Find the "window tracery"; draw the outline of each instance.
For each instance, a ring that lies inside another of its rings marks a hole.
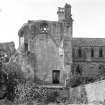
[[[40,26],[41,33],[48,33],[48,24],[46,23],[42,23]]]

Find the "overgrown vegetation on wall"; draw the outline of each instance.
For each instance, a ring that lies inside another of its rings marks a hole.
[[[41,87],[40,86],[42,82],[43,81],[41,81],[36,77],[35,76],[35,81],[30,81],[30,78],[28,81],[25,77],[24,72],[21,67],[21,66],[17,61],[17,59],[14,63],[14,58],[7,64],[3,64],[2,69],[2,70],[7,76],[8,77],[6,82],[7,84],[5,85],[6,89],[6,95],[7,96],[3,97],[6,101],[2,101],[1,99],[0,103],[1,101],[6,104],[3,105],[9,105],[8,104],[8,103],[12,103],[14,105],[18,105],[31,102],[29,103],[35,102],[41,104],[41,103],[48,104],[53,102],[54,103],[59,103],[63,102],[64,103],[68,100],[68,96],[66,95],[62,95],[65,94],[60,91],[55,89],[53,89],[55,90]],[[32,60],[32,55],[30,55],[30,59]],[[7,104],[5,103],[7,102]]]

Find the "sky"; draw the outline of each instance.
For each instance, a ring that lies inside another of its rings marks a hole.
[[[67,3],[71,4],[72,8],[72,17],[74,21],[73,22],[73,37],[80,37],[101,38],[105,38],[105,0],[0,0],[0,42],[7,42],[14,41],[15,43],[16,48],[17,48],[19,44],[18,35],[18,31],[24,23],[25,23],[29,20],[49,20],[58,21],[57,12],[58,7],[62,7]]]

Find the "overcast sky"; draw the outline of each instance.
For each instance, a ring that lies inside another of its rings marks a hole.
[[[0,42],[5,42],[14,41],[16,45],[16,49],[18,46],[18,31],[23,24],[27,22],[27,20],[38,20],[42,19],[47,20],[57,20],[57,16],[56,11],[57,13],[57,7],[62,7],[64,6],[66,2],[71,4],[72,8],[72,16],[74,20],[73,27],[73,37],[90,37],[105,38],[105,0],[0,0]]]

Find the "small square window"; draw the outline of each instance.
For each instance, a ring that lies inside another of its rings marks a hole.
[[[82,57],[82,49],[80,47],[78,50],[78,56],[81,57]]]
[[[94,50],[95,49],[91,48],[91,57],[94,57]]]
[[[99,48],[99,57],[103,57],[103,52],[102,48]]]

